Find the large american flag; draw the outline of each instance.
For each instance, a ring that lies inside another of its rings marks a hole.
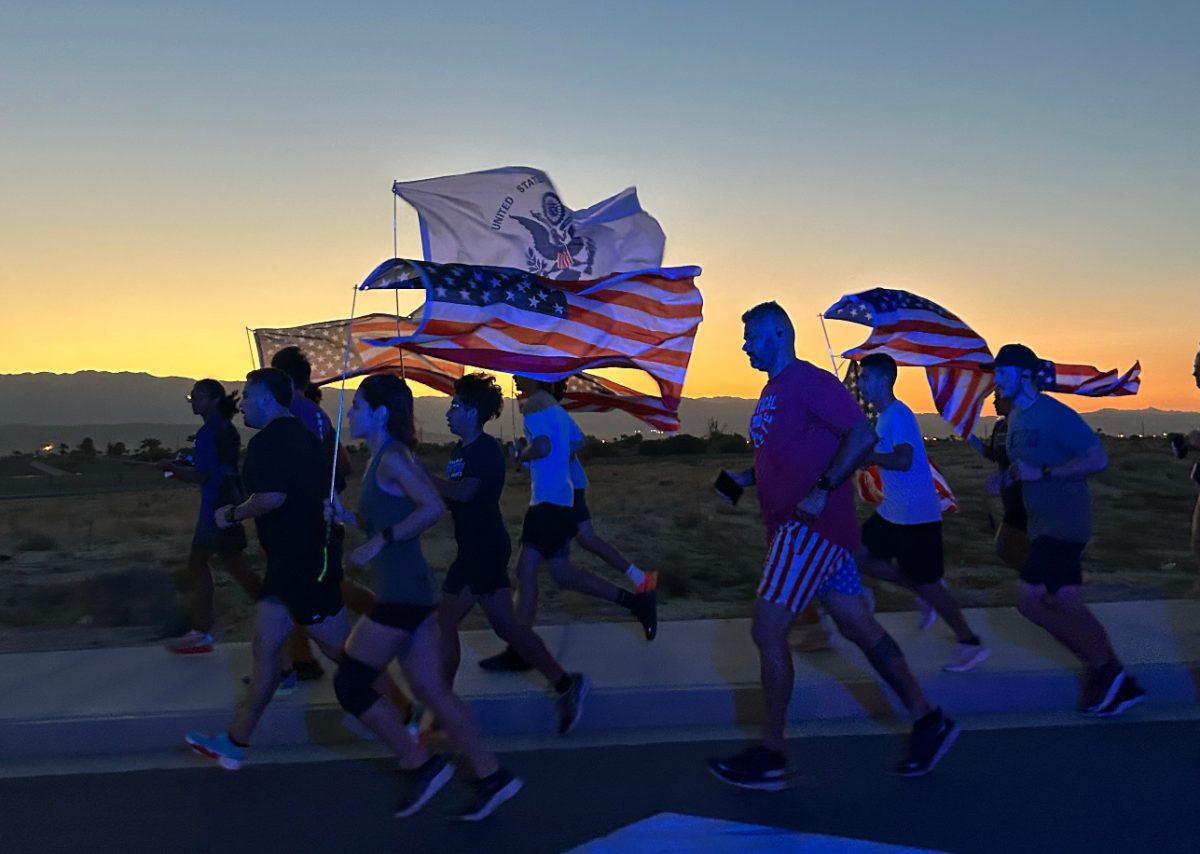
[[[845,320],[869,326],[873,329],[866,342],[843,353],[843,358],[858,360],[872,353],[886,353],[900,365],[925,367],[937,411],[962,436],[969,435],[978,419],[983,401],[993,386],[991,373],[983,370],[993,357],[984,339],[958,317],[932,301],[903,290],[876,288],[843,297],[823,314],[825,318]]]
[[[266,367],[274,354],[284,347],[298,346],[312,365],[312,381],[318,386],[340,381],[346,348],[349,342],[346,378],[377,373],[391,373],[453,395],[455,381],[464,375],[464,365],[421,354],[402,346],[381,346],[375,343],[381,335],[412,334],[417,324],[409,318],[376,313],[350,320],[337,320],[286,328],[264,328],[251,330],[259,363]],[[568,411],[591,412],[622,411],[663,432],[676,432],[680,426],[678,415],[666,405],[660,396],[642,393],[606,378],[583,372],[567,379],[562,404]]]
[[[389,288],[424,289],[426,302],[410,316],[416,328],[372,341],[378,346],[402,346],[408,351],[451,362],[556,381],[586,369],[621,367],[643,370],[656,380],[667,414],[677,415],[696,331],[701,321],[703,301],[693,279],[701,273],[698,267],[667,268],[610,275],[596,280],[557,281],[509,268],[390,259],[375,269],[360,286],[364,289]]]

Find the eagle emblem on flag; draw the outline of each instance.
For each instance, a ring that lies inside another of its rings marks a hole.
[[[543,277],[564,280],[577,280],[583,275],[592,275],[595,252],[595,244],[592,238],[578,234],[573,212],[562,203],[556,193],[548,192],[542,196],[541,211],[530,211],[530,218],[510,213],[510,218],[516,221],[529,232],[534,244],[525,250],[527,271]]]

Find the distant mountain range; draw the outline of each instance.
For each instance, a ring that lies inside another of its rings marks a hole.
[[[183,377],[158,377],[143,373],[82,371],[70,374],[36,373],[0,375],[0,453],[30,451],[47,443],[76,445],[88,435],[102,452],[107,443],[121,441],[133,450],[143,438],[157,438],[171,448],[184,444],[198,426],[185,399],[194,381]],[[1104,410],[1084,415],[1089,423],[1111,435],[1189,431],[1200,426],[1200,413],[1156,410]],[[704,436],[713,422],[727,432],[745,432],[755,400],[730,397],[684,399],[680,411],[683,432]],[[610,438],[637,431],[652,432],[645,424],[623,413],[576,414],[580,427],[591,436]],[[424,441],[443,442],[452,439],[445,422],[446,397],[416,397],[416,416]],[[917,415],[927,436],[946,437],[950,429],[935,413]],[[514,422],[507,401],[506,410],[491,432],[510,438]],[[336,418],[337,389],[327,389],[324,407]],[[242,380],[227,381],[228,388],[240,388]]]

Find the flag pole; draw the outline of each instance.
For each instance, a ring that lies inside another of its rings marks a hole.
[[[251,369],[253,370],[258,367],[258,360],[256,356],[256,351],[252,336],[251,330],[249,327],[245,327],[245,331],[247,336],[247,340],[251,358]]]
[[[830,357],[834,375],[840,377],[835,355],[832,347],[825,323],[825,319],[823,314],[818,314],[828,351]]]
[[[392,193],[393,209],[393,258],[398,257],[398,202],[394,189]],[[396,328],[396,337],[400,338],[401,332],[399,298],[399,289],[394,289]],[[406,370],[403,347],[397,346],[400,362],[401,378],[406,380]]]
[[[332,508],[336,493],[336,474],[340,444],[340,437],[344,420],[344,404],[349,354],[353,338],[353,327],[358,289],[357,283],[353,289],[352,301],[347,329],[346,343],[344,352],[339,393],[337,422],[335,428],[335,439],[333,457],[331,468],[331,478],[329,494],[329,501]],[[317,581],[323,581],[328,568],[329,546],[331,539],[333,522],[329,521],[326,525],[326,533],[323,566]]]

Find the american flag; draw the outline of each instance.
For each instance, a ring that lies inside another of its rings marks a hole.
[[[567,379],[562,405],[565,410],[579,412],[603,412],[615,409],[623,411],[664,432],[677,432],[680,427],[679,415],[667,407],[660,396],[644,394],[608,379],[583,372]]]
[[[866,342],[844,353],[842,357],[857,360],[872,353],[886,353],[900,365],[925,367],[937,412],[963,436],[969,435],[978,419],[983,401],[992,388],[992,376],[982,368],[993,359],[985,341],[961,319],[934,302],[903,290],[877,288],[845,296],[826,311],[823,317],[849,321],[873,327]]]
[[[884,495],[882,478],[878,467],[873,465],[856,473],[854,485],[858,497],[865,502],[872,504],[878,504],[882,502]],[[939,499],[940,508],[943,513],[958,512],[959,504],[944,475],[932,460],[929,460],[929,466],[933,475],[935,488]]]
[[[459,364],[375,343],[380,337],[411,334],[416,324],[410,319],[382,313],[375,313],[348,320],[335,320],[288,328],[267,328],[251,330],[261,366],[269,365],[272,356],[284,347],[298,346],[312,365],[312,383],[321,385],[340,380],[348,342],[349,348],[346,378],[379,373],[393,373],[448,394],[453,394],[454,381],[464,374],[463,367]]]
[[[696,331],[702,319],[702,299],[693,279],[701,273],[697,266],[614,274],[596,280],[556,281],[508,268],[390,259],[374,270],[360,286],[364,289],[388,288],[425,289],[425,303],[411,315],[416,328],[373,340],[378,347],[401,345],[408,351],[443,360],[554,381],[590,368],[623,367],[643,370],[656,380],[667,413],[677,414]]]
[[[465,373],[462,365],[413,352],[401,347],[382,347],[367,341],[399,330],[411,334],[417,325],[410,319],[387,314],[370,314],[354,320],[346,378],[376,373],[393,373],[447,394],[453,394],[455,381]],[[299,346],[312,365],[314,385],[324,385],[341,379],[349,320],[336,320],[288,328],[267,328],[251,330],[260,365],[268,365],[273,354],[288,346]],[[567,410],[587,412],[624,411],[657,429],[672,433],[680,428],[678,416],[669,409],[660,397],[641,393],[608,379],[585,373],[568,378],[562,404]]]
[[[1035,380],[1039,388],[1046,391],[1096,397],[1109,396],[1124,396],[1137,394],[1140,387],[1140,362],[1136,362],[1128,371],[1119,374],[1116,370],[1101,371],[1093,366],[1066,364],[1043,360],[1043,365],[1036,375]]]

